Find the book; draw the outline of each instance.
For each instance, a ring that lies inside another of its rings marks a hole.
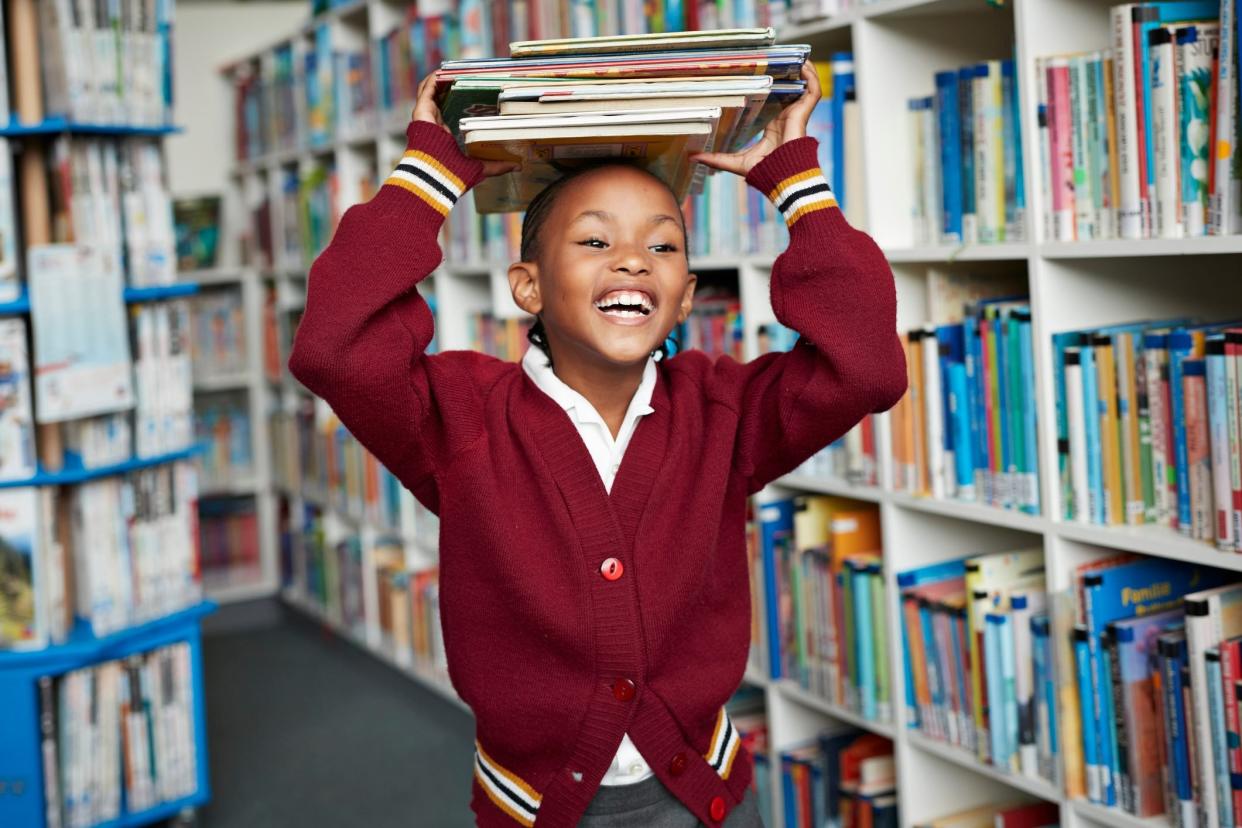
[[[475,206],[480,213],[520,210],[542,189],[576,166],[598,163],[600,158],[616,158],[637,161],[668,184],[676,196],[685,196],[693,172],[686,156],[705,147],[720,109],[703,110],[698,120],[672,120],[662,123],[605,124],[574,126],[522,126],[474,132],[467,136],[467,148],[470,155],[481,160],[518,161],[523,165],[519,173],[487,179],[474,189]]]
[[[629,53],[655,51],[677,48],[727,48],[743,46],[771,46],[776,34],[771,27],[764,28],[658,32],[647,34],[611,35],[515,42],[509,44],[510,57],[523,58],[543,55]]]

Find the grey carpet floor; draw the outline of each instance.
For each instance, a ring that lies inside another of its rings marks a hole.
[[[204,659],[212,802],[198,813],[202,828],[335,828],[345,826],[420,828],[468,828],[474,824],[469,806],[474,726],[469,714],[297,614],[267,601],[221,609],[205,626]]]

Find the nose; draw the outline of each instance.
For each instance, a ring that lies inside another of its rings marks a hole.
[[[649,273],[649,261],[645,249],[638,245],[630,245],[619,247],[617,251],[618,255],[614,262],[613,269],[618,272],[622,272],[632,275],[637,275]]]

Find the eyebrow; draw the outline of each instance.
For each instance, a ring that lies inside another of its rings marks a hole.
[[[571,222],[571,224],[585,218],[592,217],[606,222],[614,220],[616,216],[604,210],[592,209],[594,210],[586,210],[578,214]],[[667,222],[671,222],[681,227],[681,222],[673,216],[666,214],[658,214],[651,217],[650,222],[653,224],[659,224]]]

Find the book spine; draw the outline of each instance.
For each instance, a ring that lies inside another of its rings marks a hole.
[[[1072,179],[1075,209],[1075,239],[1087,240],[1096,238],[1095,225],[1095,200],[1090,155],[1092,143],[1089,131],[1093,122],[1090,110],[1091,85],[1086,55],[1076,55],[1070,58],[1069,70],[1070,76],[1069,90],[1071,130],[1070,137],[1073,168]]]
[[[1070,62],[1063,58],[1048,59],[1047,70],[1050,171],[1052,218],[1052,241],[1076,241],[1077,235],[1074,168],[1073,113],[1071,95]]]
[[[1210,189],[1208,201],[1208,234],[1225,235],[1236,231],[1235,217],[1238,207],[1238,175],[1233,163],[1238,112],[1237,89],[1238,79],[1236,17],[1237,13],[1236,0],[1220,0],[1219,35],[1213,94],[1214,107],[1210,144]]]
[[[1232,531],[1235,542],[1235,551],[1242,552],[1242,399],[1242,348],[1242,330],[1231,330],[1226,332],[1226,413],[1229,448],[1229,470],[1231,493],[1231,515]]]
[[[1120,432],[1120,444],[1122,469],[1124,521],[1128,524],[1140,524],[1144,521],[1145,511],[1142,482],[1139,467],[1141,461],[1139,429],[1135,382],[1136,376],[1134,336],[1123,331],[1115,339],[1115,352],[1117,364],[1117,404]]]
[[[1226,353],[1226,339],[1224,335],[1208,337],[1206,345],[1206,400],[1208,408],[1208,430],[1210,438],[1213,518],[1210,535],[1214,535],[1217,547],[1223,551],[1233,552],[1237,543],[1233,533],[1231,465],[1229,437],[1228,409],[1233,403],[1228,394],[1228,369]]]
[[[952,244],[962,241],[962,181],[960,148],[961,144],[959,89],[957,72],[942,72],[936,74],[936,121],[938,129],[939,179],[942,183],[942,200],[941,213],[943,221],[940,236],[941,243]]]
[[[1109,669],[1109,683],[1112,719],[1111,730],[1113,735],[1117,796],[1119,804],[1126,812],[1135,813],[1135,787],[1134,780],[1136,769],[1130,766],[1132,735],[1127,727],[1126,716],[1125,684],[1122,677],[1119,646],[1115,632],[1106,629],[1103,646]]]
[[[1087,455],[1088,487],[1088,503],[1091,523],[1101,525],[1105,523],[1105,508],[1104,481],[1101,463],[1100,407],[1098,391],[1099,387],[1094,349],[1085,345],[1081,350],[1085,443]]]
[[[1184,362],[1183,384],[1186,414],[1187,451],[1191,512],[1191,536],[1197,540],[1213,540],[1214,511],[1209,428],[1209,411],[1205,383],[1205,362],[1201,358]]]
[[[1190,692],[1186,722],[1191,761],[1195,763],[1192,775],[1199,818],[1204,828],[1219,828],[1219,804],[1216,797],[1216,777],[1211,734],[1212,719],[1209,712],[1205,652],[1222,640],[1219,598],[1185,599],[1186,659],[1188,663]]]
[[[1098,382],[1099,417],[1099,430],[1102,453],[1101,460],[1104,491],[1104,522],[1108,525],[1117,525],[1125,522],[1123,485],[1118,423],[1116,354],[1112,337],[1108,335],[1097,335],[1092,339]]]
[[[924,328],[921,338],[921,354],[923,363],[922,382],[925,430],[925,444],[927,448],[927,472],[932,496],[942,500],[945,496],[945,455],[943,437],[944,432],[942,388],[938,342],[934,328]]]
[[[1181,238],[1185,233],[1181,219],[1179,174],[1180,166],[1177,105],[1177,79],[1174,48],[1171,31],[1165,27],[1151,28],[1148,34],[1148,47],[1150,54],[1151,124],[1154,143],[1153,152],[1156,218],[1160,236],[1164,238]]]
[[[1176,527],[1183,535],[1192,536],[1193,532],[1190,491],[1189,460],[1187,450],[1187,424],[1183,377],[1183,365],[1192,355],[1194,344],[1192,334],[1179,330],[1169,336],[1169,361],[1168,382],[1170,405],[1170,424],[1172,439],[1173,470],[1170,487],[1176,506]]]
[[[1079,522],[1091,522],[1090,489],[1088,474],[1088,450],[1086,432],[1086,414],[1084,406],[1084,384],[1081,365],[1081,351],[1077,348],[1070,348],[1065,351],[1065,390],[1069,430],[1068,445],[1069,449],[1073,497],[1072,508],[1072,518]]]
[[[1076,625],[1074,629],[1073,648],[1078,687],[1078,695],[1083,704],[1082,735],[1082,753],[1085,766],[1088,801],[1100,804],[1103,800],[1103,795],[1101,771],[1097,753],[1097,744],[1094,721],[1087,719],[1086,715],[1094,697],[1092,672],[1088,642],[1089,635],[1085,626]]]
[[[1187,236],[1201,236],[1207,234],[1208,212],[1208,180],[1214,62],[1218,43],[1218,27],[1212,23],[1178,27],[1176,34],[1179,129],[1180,183],[1183,228]]]
[[[1216,773],[1210,784],[1215,784],[1220,824],[1224,826],[1234,826],[1233,797],[1228,766],[1222,672],[1219,648],[1213,647],[1204,652],[1211,739],[1210,746],[1213,756],[1213,762]]]
[[[974,102],[974,81],[976,66],[960,68],[958,75],[961,141],[959,151],[961,156],[962,192],[962,243],[973,244],[979,241],[976,195],[976,179],[975,148],[978,137],[975,133]]]
[[[1039,767],[1036,730],[1036,657],[1031,626],[1034,608],[1027,595],[1014,595],[1011,600],[1015,681],[1017,733],[1016,738],[1018,764],[1022,774],[1031,778],[1039,778]]]

